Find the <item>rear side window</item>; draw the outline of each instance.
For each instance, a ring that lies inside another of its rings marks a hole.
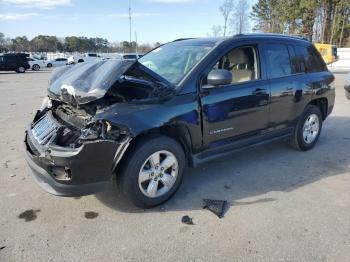
[[[311,45],[307,46],[302,46],[296,45],[295,47],[300,67],[300,72],[305,73],[303,72],[310,73],[326,71],[327,71],[326,65],[325,64],[322,58],[315,48]]]
[[[266,60],[267,65],[267,69],[268,77],[271,78],[276,78],[290,75],[292,74],[292,70],[290,58],[287,46],[282,44],[267,44],[264,46],[267,62]]]

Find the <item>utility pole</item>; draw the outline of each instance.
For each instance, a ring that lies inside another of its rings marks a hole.
[[[138,42],[137,37],[137,33],[135,30],[135,51],[137,55],[138,53]]]
[[[129,38],[130,45],[131,47],[132,38],[131,40],[132,36],[132,24],[131,9],[131,0],[129,0]]]

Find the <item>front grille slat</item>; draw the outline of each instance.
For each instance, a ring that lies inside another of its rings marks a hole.
[[[31,131],[35,139],[39,144],[44,145],[55,135],[60,126],[60,124],[55,120],[50,112],[49,112],[35,123]]]

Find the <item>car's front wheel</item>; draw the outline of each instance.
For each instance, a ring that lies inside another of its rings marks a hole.
[[[150,208],[158,205],[166,201],[176,192],[180,185],[182,180],[185,163],[185,156],[182,147],[174,140],[168,137],[158,135],[148,137],[133,144],[124,157],[117,171],[117,181],[118,185],[127,198],[137,206],[141,208]]]
[[[308,105],[305,109],[303,114],[295,128],[294,135],[291,142],[292,146],[302,151],[306,151],[312,148],[316,143],[320,135],[322,128],[322,116],[320,110],[317,106],[312,105]]]
[[[47,66],[49,68],[51,68],[53,65],[50,63],[48,63]]]

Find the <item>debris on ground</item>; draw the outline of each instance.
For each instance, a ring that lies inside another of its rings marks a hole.
[[[23,219],[26,221],[24,222],[29,222],[34,220],[38,217],[37,216],[36,214],[42,210],[38,209],[36,210],[30,209],[28,210],[27,210],[21,213],[18,217],[19,219]]]
[[[181,222],[188,225],[195,225],[192,218],[191,218],[187,215],[186,215],[182,217]]]
[[[11,174],[10,177],[15,177],[16,175],[15,174]]]
[[[4,249],[6,246],[0,246],[0,250]]]
[[[204,199],[204,205],[203,209],[206,209],[212,212],[218,216],[219,218],[223,218],[227,204],[227,201],[223,200],[216,200],[208,199]]]
[[[7,168],[8,168],[8,163],[11,161],[7,160],[4,162],[4,167]]]
[[[98,217],[99,214],[97,212],[93,212],[92,211],[88,212],[85,212],[85,218],[89,219],[93,219],[97,217]]]

